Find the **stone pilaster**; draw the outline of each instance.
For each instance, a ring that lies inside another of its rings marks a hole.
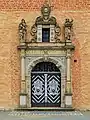
[[[66,84],[65,97],[65,106],[68,107],[72,107],[72,89],[71,76],[71,52],[68,48],[67,53],[67,75]]]
[[[21,49],[21,87],[20,100],[20,107],[26,107],[27,100],[26,87],[25,73],[25,49]]]
[[[21,51],[21,92],[24,93],[25,93],[25,50],[23,48]]]
[[[29,107],[31,107],[31,75],[30,73],[29,80]]]

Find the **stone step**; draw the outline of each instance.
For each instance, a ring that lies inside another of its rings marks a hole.
[[[33,107],[31,108],[18,108],[14,110],[19,111],[74,111],[76,109],[72,108],[64,108],[52,107]]]

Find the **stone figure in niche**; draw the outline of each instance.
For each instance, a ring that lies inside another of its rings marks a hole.
[[[69,21],[71,20],[67,19],[66,20],[64,25],[65,29],[65,40],[71,40],[71,36],[72,30],[73,20]]]
[[[26,40],[27,29],[25,28],[27,27],[26,23],[24,19],[22,19],[20,24],[19,25],[19,36],[20,42],[25,42]]]

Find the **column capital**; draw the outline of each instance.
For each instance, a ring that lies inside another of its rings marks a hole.
[[[25,49],[21,49],[20,53],[21,57],[25,57]]]
[[[67,59],[71,59],[71,55],[67,55],[66,58]]]
[[[69,58],[71,59],[71,50],[69,49],[68,48],[66,54],[66,58],[70,59]]]

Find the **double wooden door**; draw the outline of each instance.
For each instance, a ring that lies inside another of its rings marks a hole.
[[[50,72],[50,69],[48,69],[48,64],[46,61],[45,63],[41,63],[45,65],[46,63],[47,67],[48,70],[47,71],[45,69],[41,64],[41,67],[43,67],[43,71],[35,69],[33,69],[31,76],[31,97],[32,95],[31,99],[32,107],[60,107],[61,101],[61,76],[60,71],[55,71],[56,69],[52,71],[52,69]]]

